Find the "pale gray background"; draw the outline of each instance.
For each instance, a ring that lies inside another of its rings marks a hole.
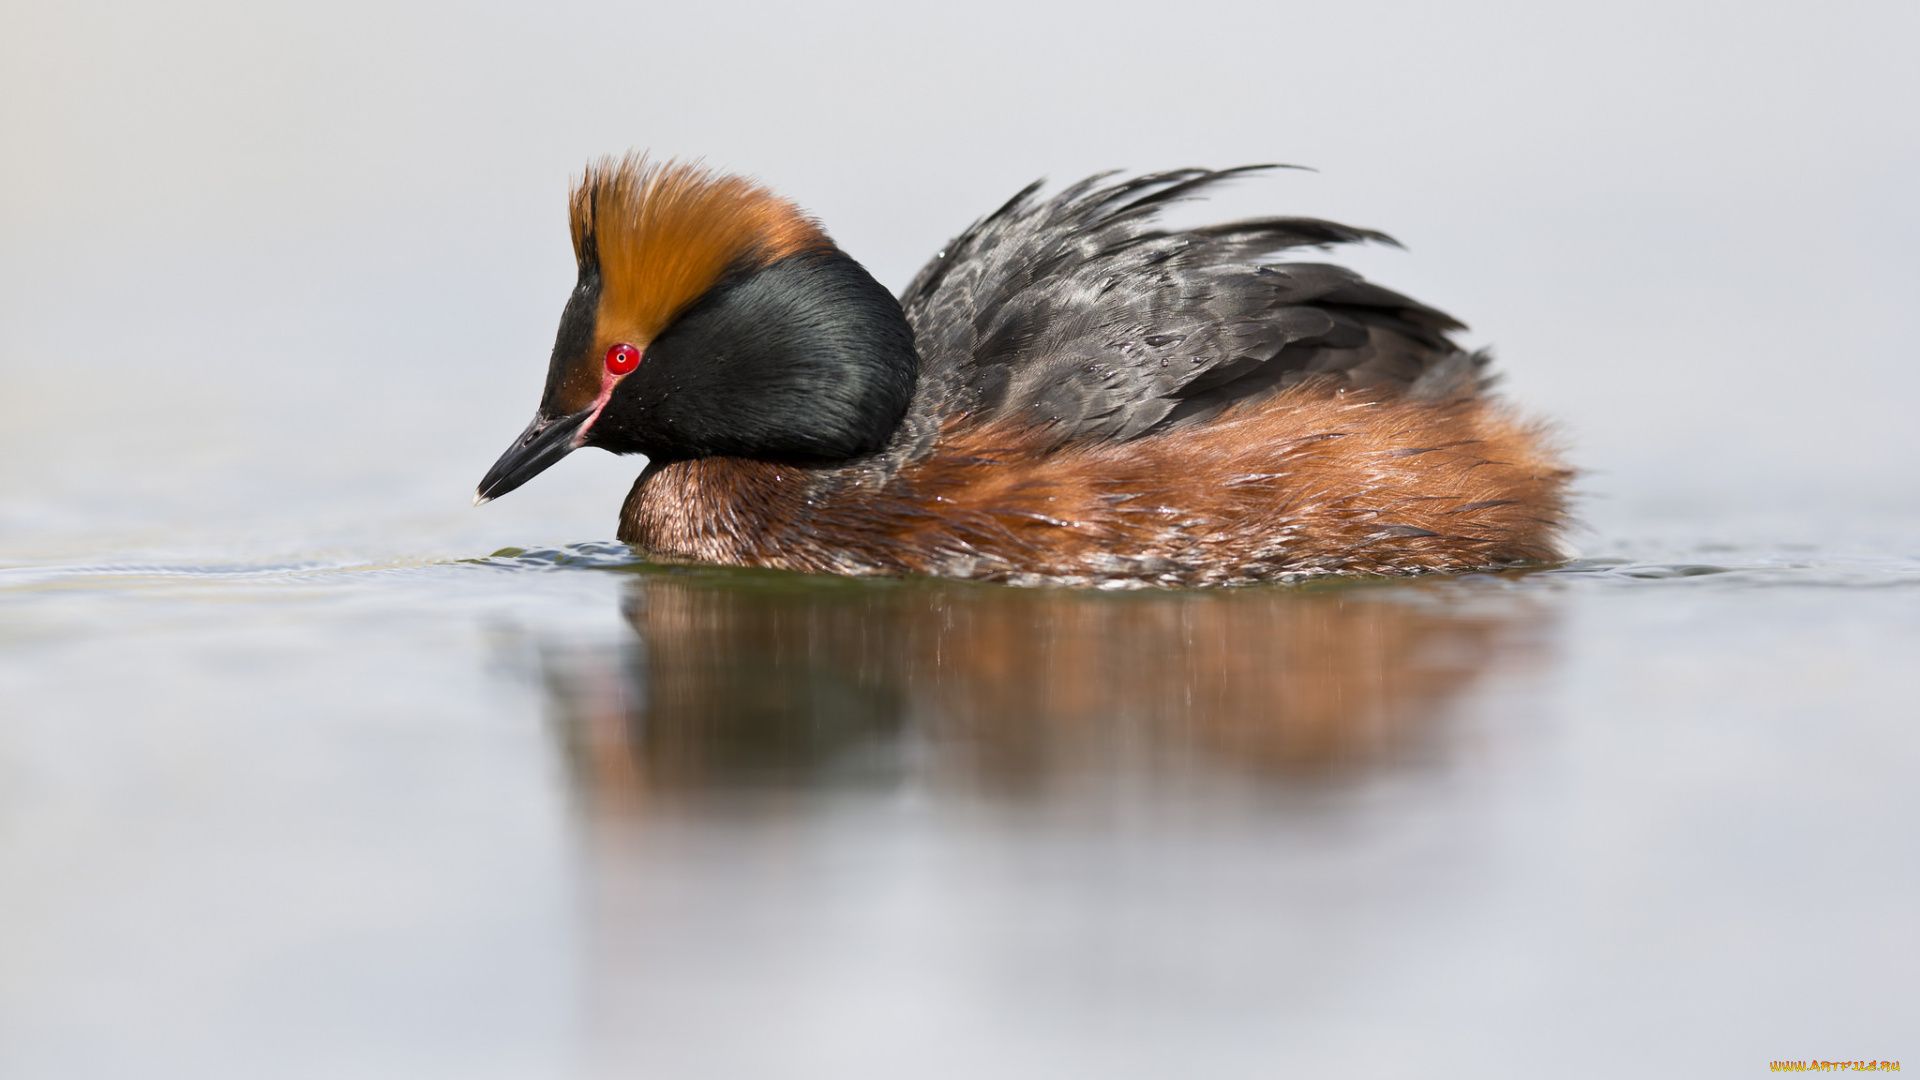
[[[1920,66],[1911,59],[1920,13],[1912,4],[1396,4],[548,5],[8,3],[0,20],[0,420],[34,435],[41,460],[6,462],[0,483],[14,514],[63,515],[82,490],[133,529],[166,515],[229,522],[259,494],[261,454],[289,487],[338,488],[401,512],[454,507],[530,413],[571,271],[563,218],[567,180],[590,156],[645,146],[757,175],[819,215],[840,243],[895,288],[944,240],[1034,176],[1071,179],[1095,170],[1286,161],[1320,169],[1251,181],[1194,214],[1313,213],[1393,232],[1412,250],[1348,256],[1379,279],[1460,316],[1497,352],[1515,398],[1562,423],[1603,530],[1617,502],[1798,512],[1913,506],[1920,269]],[[604,535],[635,464],[585,454],[469,527],[569,540]],[[176,450],[205,466],[190,486],[156,464]]]

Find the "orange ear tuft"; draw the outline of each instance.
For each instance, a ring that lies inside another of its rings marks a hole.
[[[645,347],[679,314],[731,270],[764,265],[802,251],[832,246],[821,227],[791,202],[746,178],[716,174],[692,162],[649,163],[643,153],[606,159],[590,165],[570,196],[571,231],[576,257],[582,269],[597,265],[602,281],[596,334],[600,344],[624,340]]]

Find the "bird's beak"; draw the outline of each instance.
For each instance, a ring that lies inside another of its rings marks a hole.
[[[476,506],[514,490],[577,448],[586,425],[599,411],[597,405],[556,419],[540,413],[508,450],[498,459],[479,484],[473,500]]]

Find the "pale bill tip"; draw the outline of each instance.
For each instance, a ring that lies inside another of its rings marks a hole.
[[[472,499],[472,506],[478,507],[492,501],[489,497],[482,495],[477,489]]]

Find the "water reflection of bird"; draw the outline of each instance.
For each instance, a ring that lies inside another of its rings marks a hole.
[[[857,784],[910,771],[998,790],[1034,790],[1101,773],[1235,773],[1265,779],[1336,774],[1394,759],[1431,740],[1438,722],[1495,667],[1524,668],[1546,627],[1528,606],[1438,604],[1394,590],[1249,590],[1112,594],[1067,590],[985,590],[963,583],[921,582],[882,588],[701,573],[647,573],[631,583],[625,614],[638,637],[620,650],[556,645],[542,650],[548,699],[578,779],[589,792],[616,803],[647,791],[685,791],[764,783]]]
[[[1337,266],[1267,259],[1284,250],[1388,237],[1324,221],[1276,217],[1176,232],[1154,226],[1164,205],[1248,170],[1182,170],[1117,181],[1097,176],[1042,201],[1031,186],[940,251],[896,301],[793,204],[742,178],[631,157],[592,165],[571,196],[571,226],[580,279],[564,311],[538,416],[480,484],[477,502],[508,492],[580,445],[650,458],[622,509],[619,537],[661,558],[848,574],[920,573],[1015,582],[1221,584],[1329,573],[1393,574],[1509,565],[1556,557],[1568,475],[1530,426],[1486,395],[1485,355],[1464,352],[1448,338],[1457,321]]]

